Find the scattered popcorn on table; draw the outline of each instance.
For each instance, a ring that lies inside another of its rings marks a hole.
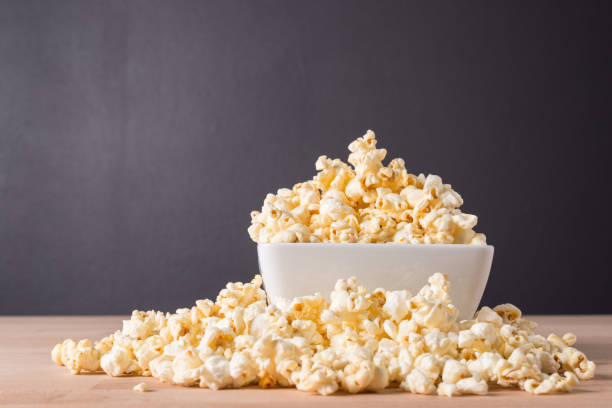
[[[450,299],[450,283],[445,275],[437,273],[430,277],[428,283],[414,296],[407,291],[387,291],[379,288],[369,294],[355,279],[338,280],[328,301],[318,294],[279,302],[280,306],[268,305],[259,274],[249,284],[230,283],[220,292],[216,302],[199,299],[192,308],[177,309],[176,314],[134,311],[121,330],[97,342],[66,340],[52,348],[52,360],[67,367],[74,374],[103,371],[110,376],[152,376],[165,383],[214,389],[242,387],[255,384],[265,388],[280,386],[327,395],[342,390],[352,393],[381,390],[388,387],[397,387],[413,393],[443,395],[486,394],[490,384],[520,388],[532,394],[568,392],[581,381],[594,377],[595,364],[574,347],[576,336],[570,332],[561,337],[551,334],[546,338],[534,332],[536,323],[521,318],[521,311],[513,305],[505,304],[493,308],[483,307],[473,320],[457,321],[458,311]],[[134,391],[145,391],[143,383],[134,387]]]
[[[352,166],[341,161],[322,156],[316,161],[317,174],[312,180],[294,185],[292,189],[282,188],[275,194],[267,194],[261,212],[255,211],[251,213],[252,221],[248,231],[253,241],[261,243],[294,242],[380,243],[429,244],[467,244],[486,245],[486,236],[472,231],[478,220],[475,215],[464,214],[458,209],[463,203],[462,197],[436,175],[413,175],[406,172],[404,160],[399,158],[394,159],[385,167],[382,162],[388,152],[384,149],[377,149],[374,131],[368,130],[366,134],[350,144],[348,161]]]
[[[148,391],[148,389],[146,383],[142,382],[133,387],[133,391],[138,392],[144,392]]]

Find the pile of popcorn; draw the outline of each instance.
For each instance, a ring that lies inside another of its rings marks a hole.
[[[398,158],[391,160],[387,167],[382,164],[387,152],[376,148],[377,141],[374,132],[368,130],[366,134],[349,145],[350,154],[347,160],[353,167],[340,160],[322,156],[315,162],[318,173],[312,180],[294,185],[292,189],[283,188],[266,196],[261,212],[253,211],[251,225],[248,230],[253,241],[261,243],[292,242],[380,243],[433,244],[487,244],[485,235],[476,233],[473,229],[477,222],[477,216],[462,213],[459,208],[463,203],[462,197],[436,175],[413,175],[406,172],[404,160]]]
[[[215,300],[198,300],[192,308],[177,309],[176,314],[134,311],[130,320],[123,321],[123,329],[97,342],[66,340],[53,348],[52,357],[57,364],[66,366],[73,374],[102,371],[111,376],[152,376],[167,383],[216,389],[257,385],[261,387],[292,387],[325,395],[341,390],[353,393],[397,387],[413,393],[451,396],[465,394],[486,394],[490,384],[520,388],[534,395],[570,391],[578,382],[594,377],[595,364],[574,346],[577,337],[569,332],[561,337],[551,334],[546,338],[534,332],[536,324],[521,318],[521,311],[511,304],[482,308],[473,320],[457,321],[458,311],[449,297],[450,285],[446,276],[438,273],[430,277],[428,283],[414,296],[406,290],[392,291],[377,289],[369,293],[353,279],[338,280],[328,301],[318,294],[279,302],[268,306],[260,275],[250,283],[228,283]]]

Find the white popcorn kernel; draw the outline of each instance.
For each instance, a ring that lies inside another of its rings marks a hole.
[[[367,389],[367,388],[374,379],[376,374],[376,369],[374,365],[370,360],[364,359],[355,353],[349,360],[349,364],[343,370],[344,374],[341,381],[342,389],[351,393],[356,393]]]
[[[428,376],[429,379],[434,382],[438,379],[441,370],[440,363],[437,358],[433,355],[429,353],[425,353],[420,355],[415,359],[414,364],[415,367],[420,370],[420,372]]]
[[[493,308],[494,311],[500,315],[503,319],[505,323],[511,323],[517,321],[521,316],[521,311],[515,306],[511,304],[502,304]]]
[[[384,367],[377,366],[375,365],[374,371],[374,375],[372,379],[368,385],[366,389],[374,392],[382,390],[388,386],[389,382],[389,375],[387,371]]]
[[[133,391],[138,392],[144,392],[148,391],[146,383],[142,382],[133,387]]]
[[[137,372],[138,368],[137,362],[131,357],[131,353],[125,348],[118,346],[114,346],[108,354],[106,354],[101,358],[100,365],[104,372],[111,376],[120,376],[130,374]]]
[[[158,379],[163,382],[168,383],[173,383],[174,373],[172,366],[173,361],[173,357],[162,355],[152,360],[149,364],[152,376]]]
[[[248,353],[243,351],[237,353],[232,356],[229,366],[229,373],[233,380],[233,387],[240,387],[248,385],[255,381],[257,374],[257,366]]]
[[[476,338],[476,335],[470,330],[463,330],[459,332],[458,339],[458,346],[461,348],[468,348],[472,346]]]
[[[408,314],[409,310],[407,303],[408,298],[410,297],[410,293],[405,290],[399,291],[391,291],[386,294],[386,301],[382,309],[389,314],[394,321],[399,322]]]
[[[303,391],[316,392],[322,395],[327,395],[332,394],[338,390],[338,383],[336,377],[336,373],[330,368],[323,365],[313,364],[311,360],[307,357],[303,357],[302,360],[301,369],[292,374],[292,382],[295,384],[297,389]]]
[[[456,384],[460,380],[467,377],[471,376],[469,370],[468,372],[467,366],[463,363],[453,359],[450,359],[445,362],[442,375],[442,382],[450,384]]]
[[[477,359],[469,361],[467,363],[468,368],[472,375],[477,376],[487,381],[494,381],[496,374],[496,369],[498,362],[503,359],[499,354],[491,352],[485,352],[480,354]]]
[[[489,348],[493,346],[497,343],[497,332],[495,328],[492,324],[480,322],[473,325],[470,330],[474,335],[477,340],[482,340]]]
[[[454,234],[454,244],[474,244],[485,245],[487,241],[482,241],[478,239],[475,239],[477,234],[471,229],[467,230],[462,229],[457,227]]]
[[[123,326],[122,333],[126,336],[131,337],[135,339],[143,339],[151,335],[155,328],[155,321],[151,317],[144,313],[136,311],[133,311],[132,315],[130,320],[123,320]]]
[[[200,386],[203,386],[202,382],[211,389],[215,390],[225,388],[231,385],[233,381],[233,379],[230,373],[230,365],[224,357],[216,356],[211,356],[206,361],[203,368]]]
[[[478,380],[473,377],[469,377],[471,378],[466,378],[459,380],[456,384],[458,391],[463,394],[469,394],[484,395],[488,393],[488,386],[485,380]]]
[[[383,329],[388,336],[393,339],[396,339],[398,336],[398,329],[396,325],[393,321],[389,320],[385,320],[383,324]]]
[[[201,374],[201,367],[203,363],[196,350],[192,348],[189,348],[180,352],[174,359],[172,363],[172,369],[174,373],[173,380],[174,383],[186,386],[190,386],[195,384],[199,381]]]
[[[548,352],[541,350],[537,349],[533,352],[536,359],[537,365],[541,372],[547,374],[552,374],[558,372],[560,366],[559,362],[557,362],[552,354]]]
[[[522,388],[529,393],[537,395],[540,394],[549,394],[559,392],[570,392],[579,381],[575,374],[566,371],[562,378],[557,372],[549,376],[545,376],[541,382],[534,379],[528,379],[522,384]]]
[[[463,205],[463,200],[461,196],[456,192],[451,189],[446,191],[439,196],[442,206],[446,208],[457,208]],[[470,227],[471,228],[474,226]]]
[[[444,383],[446,382],[442,382],[437,386],[437,391],[438,395],[450,397],[461,394],[457,387],[457,385],[453,383],[454,384]]]
[[[275,243],[288,243],[297,242],[298,240],[297,235],[295,232],[288,230],[282,230],[275,234],[270,241],[270,242]]]
[[[437,391],[436,387],[432,380],[425,374],[418,369],[413,369],[403,382],[400,385],[402,389],[408,390],[413,393],[422,394],[432,394]]]
[[[572,346],[576,343],[577,339],[575,334],[573,333],[567,333],[562,336],[562,338],[563,342],[568,346]]]
[[[410,343],[411,341],[410,339],[411,335],[415,334],[419,328],[417,323],[413,320],[404,320],[400,322],[400,323],[397,329],[397,340],[406,343]]]
[[[555,353],[555,359],[559,361],[563,368],[576,374],[579,379],[586,380],[593,378],[596,366],[594,362],[588,360],[584,354],[578,350],[572,347],[565,347],[561,353]]]
[[[138,364],[142,370],[144,374],[150,373],[150,369],[149,365],[151,361],[161,355],[165,346],[164,340],[158,335],[153,335],[135,346],[134,351],[134,355],[136,358]]]
[[[480,245],[482,246],[487,245],[486,238],[486,236],[485,235],[481,233],[478,233],[474,235],[470,241],[469,244],[474,245]]]
[[[476,226],[477,222],[477,218],[475,215],[465,214],[457,214],[452,216],[452,220],[456,225],[459,228],[463,230],[470,230]]]
[[[477,312],[476,319],[479,323],[480,322],[490,323],[497,327],[501,327],[503,323],[502,317],[498,314],[491,308],[485,306]]]

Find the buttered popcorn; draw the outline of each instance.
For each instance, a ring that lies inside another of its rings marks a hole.
[[[316,162],[317,175],[311,180],[294,185],[292,189],[282,188],[275,194],[267,194],[261,212],[255,211],[251,213],[252,221],[248,231],[253,241],[261,243],[292,242],[382,243],[431,244],[487,244],[485,235],[474,232],[477,216],[462,213],[459,208],[463,203],[462,197],[436,175],[410,174],[406,171],[404,160],[398,158],[391,160],[386,167],[382,163],[387,153],[386,149],[377,149],[374,131],[368,130],[366,134],[349,145],[348,165],[341,160],[320,156]]]
[[[262,387],[290,387],[326,395],[342,390],[352,393],[381,390],[388,387],[397,387],[413,393],[449,396],[468,394],[487,394],[490,384],[520,388],[532,394],[568,392],[581,381],[594,377],[595,364],[574,346],[577,337],[570,332],[561,337],[551,334],[546,338],[534,332],[536,324],[521,317],[521,310],[510,304],[482,308],[472,320],[457,321],[458,312],[450,297],[450,284],[446,276],[438,273],[430,277],[428,283],[415,296],[406,290],[389,291],[380,288],[368,293],[355,279],[338,280],[328,301],[318,294],[279,302],[268,306],[260,275],[250,283],[229,283],[219,294],[216,301],[198,300],[194,307],[179,309],[174,314],[134,311],[130,320],[124,321],[123,328],[97,342],[67,340],[53,347],[52,358],[57,364],[66,366],[73,374],[102,371],[111,376],[152,376],[165,383],[217,389],[258,385]]]

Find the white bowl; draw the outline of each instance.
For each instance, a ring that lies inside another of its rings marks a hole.
[[[278,297],[289,299],[319,293],[328,298],[337,279],[345,279],[353,276],[370,291],[380,287],[390,290],[408,289],[414,296],[427,282],[428,277],[437,272],[448,274],[451,284],[451,298],[460,311],[459,319],[471,319],[476,311],[485,288],[490,271],[494,250],[493,246],[449,244],[423,245],[390,244],[288,243],[274,243],[272,244],[258,244],[259,266],[269,300],[274,303]]]

